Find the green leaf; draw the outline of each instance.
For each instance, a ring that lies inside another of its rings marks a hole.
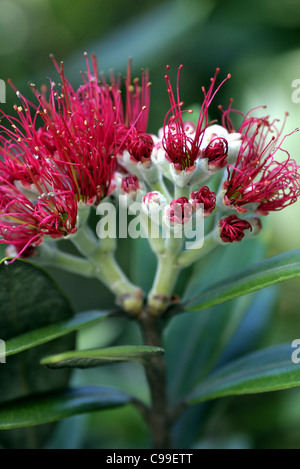
[[[130,396],[122,392],[112,388],[100,387],[87,388],[71,389],[36,395],[8,402],[0,406],[0,430],[6,430],[16,428],[43,424],[56,421],[74,415],[104,409],[117,407],[128,403],[132,400]]]
[[[4,244],[0,244],[0,262],[2,262],[4,260],[5,256],[5,250],[6,246]]]
[[[221,281],[208,289],[193,299],[189,300],[186,310],[197,310],[206,308],[238,297],[273,284],[300,276],[300,250],[294,250],[265,260],[247,269]]]
[[[228,305],[241,299],[252,298],[252,301],[246,314],[224,351],[217,366],[220,366],[244,355],[249,354],[261,348],[265,337],[269,333],[276,310],[276,306],[278,301],[278,285],[274,285],[227,303]],[[216,306],[224,308],[225,305],[218,305]]]
[[[235,301],[231,301],[225,305],[217,305],[202,312],[193,312],[178,316],[179,320],[173,326],[171,330],[182,345],[179,349],[172,337],[168,332],[166,346],[166,356],[168,364],[169,381],[169,388],[173,401],[176,402],[193,389],[197,381],[206,377],[214,367],[218,361],[224,349],[227,346],[244,316],[253,298],[250,297],[246,298],[240,298]],[[180,319],[185,319],[185,324]]]
[[[219,369],[211,375],[189,396],[188,400],[190,404],[196,404],[200,402],[222,397],[227,396],[253,394],[286,389],[294,387],[300,386],[300,364],[293,364],[292,357],[293,350],[290,343],[272,347],[245,356]]]
[[[265,256],[265,245],[257,238],[243,240],[243,243],[237,243],[227,246],[218,246],[208,255],[194,264],[191,277],[187,285],[183,299],[183,302],[188,301],[195,296],[200,294],[200,292],[204,292],[211,287],[212,283],[218,283],[240,271],[251,266],[256,262],[262,261]]]
[[[17,260],[7,265],[4,261],[0,265],[0,324],[1,338],[7,341],[16,336],[21,335],[56,322],[68,319],[74,315],[73,310],[68,299],[45,271],[25,261]]]
[[[34,266],[28,262],[18,260],[7,265],[4,263],[0,263],[0,339],[8,343],[16,337],[21,337],[41,328],[49,327],[53,324],[71,320],[73,314],[73,310],[68,300],[52,279],[41,269]],[[13,356],[6,356],[6,364],[0,364],[0,404],[12,400],[38,393],[51,391],[67,387],[70,379],[70,370],[64,370],[54,373],[39,364],[40,359],[46,355],[61,353],[75,346],[75,337],[74,333],[62,338],[57,339]],[[24,448],[41,446],[45,443],[52,431],[52,425],[43,427],[40,431],[17,430],[6,432],[1,432],[0,439],[0,445],[6,448]]]
[[[110,314],[109,312],[93,311],[89,311],[84,313],[80,313],[69,319],[43,328],[37,329],[11,339],[6,342],[6,356],[10,356],[31,348],[42,344],[75,331],[94,324],[108,317]]]
[[[221,353],[228,345],[237,328],[244,317],[250,304],[255,300],[253,295],[246,296],[229,302],[225,305],[216,305],[204,311],[193,311],[175,316],[166,328],[165,336],[169,391],[172,401],[176,402],[193,389],[197,380],[206,377],[212,370],[220,358]],[[234,246],[221,246],[194,266],[193,273],[187,285],[183,301],[187,300],[200,291],[206,291],[210,286],[211,280],[220,281],[225,276],[240,270],[242,265],[247,266],[263,258],[265,247],[256,239],[250,239],[242,243],[238,243]],[[178,343],[182,344],[179,350]]]
[[[133,361],[144,362],[152,356],[164,353],[163,349],[159,347],[147,346],[117,346],[100,349],[79,351],[72,351],[44,358],[40,363],[49,367],[50,368],[89,368],[126,361]]]

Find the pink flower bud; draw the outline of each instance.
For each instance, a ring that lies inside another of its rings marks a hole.
[[[186,197],[181,197],[177,199],[172,201],[168,207],[167,207],[165,215],[172,225],[179,225],[179,224],[183,225],[191,219],[193,212],[192,203],[191,205]]]

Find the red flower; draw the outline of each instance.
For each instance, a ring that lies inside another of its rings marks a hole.
[[[211,170],[222,169],[227,164],[228,146],[228,141],[224,138],[216,137],[218,138],[213,138],[205,149],[202,156],[208,159],[208,168]]]
[[[225,218],[219,219],[220,235],[221,240],[226,243],[228,242],[231,243],[235,241],[239,242],[243,239],[244,235],[244,231],[248,229],[252,230],[251,224],[245,220],[240,219],[236,215],[232,215]]]
[[[183,224],[187,223],[190,219],[192,215],[193,211],[192,206],[186,197],[181,197],[171,201],[169,206],[166,211],[166,215],[168,219],[172,225],[177,224]]]
[[[112,81],[112,92],[115,103],[118,109],[118,141],[119,151],[127,150],[131,156],[133,160],[143,162],[149,161],[154,144],[152,137],[146,132],[147,130],[150,102],[150,88],[151,84],[148,71],[142,70],[141,79],[141,84],[138,78],[134,79],[132,85],[132,72],[131,67],[132,63],[131,59],[128,61],[127,74],[125,81],[126,96],[125,101],[125,108],[120,99],[120,80],[116,80],[113,74],[111,77]]]
[[[133,175],[131,176],[127,176],[122,179],[121,186],[121,191],[124,193],[136,192],[141,186],[137,176]]]
[[[194,191],[191,193],[190,200],[191,198],[190,203],[191,201],[193,207],[196,207],[196,204],[203,204],[204,206],[204,216],[206,217],[210,215],[213,211],[215,209],[216,203],[216,195],[213,191],[212,193],[207,186],[203,186],[199,191]]]
[[[19,94],[23,105],[15,108],[18,114],[18,118],[6,116],[13,128],[9,130],[4,129],[0,138],[3,145],[2,155],[5,161],[5,166],[9,167],[8,175],[10,179],[21,180],[19,170],[25,168],[25,172],[31,182],[38,186],[41,180],[46,187],[59,191],[72,191],[78,200],[87,203],[99,203],[109,190],[115,165],[115,158],[117,151],[117,123],[118,109],[110,92],[109,87],[98,83],[97,66],[95,58],[93,58],[93,73],[88,66],[87,81],[76,93],[64,76],[63,66],[59,67],[54,61],[62,80],[62,88],[57,87],[51,81],[49,102],[47,102],[44,89],[41,95],[34,89],[39,104],[37,108]],[[43,129],[36,130],[36,122],[39,117],[44,121]],[[35,108],[34,117],[30,112],[31,107]],[[43,189],[39,192],[48,192]]]
[[[166,82],[170,100],[171,107],[166,116],[164,122],[164,132],[162,141],[162,145],[166,153],[166,157],[170,162],[174,163],[175,168],[182,170],[193,167],[195,162],[200,155],[200,149],[203,138],[203,134],[209,123],[208,116],[208,109],[215,95],[224,82],[231,76],[229,75],[222,82],[214,92],[214,89],[219,69],[217,69],[207,92],[203,86],[202,90],[204,95],[204,99],[201,108],[197,126],[193,127],[189,124],[183,122],[183,112],[191,113],[193,111],[182,111],[183,102],[180,101],[179,92],[179,76],[182,65],[178,68],[176,97],[175,99],[169,76],[169,66],[167,66]],[[215,147],[215,153],[220,153],[220,148]],[[212,156],[212,147],[207,153]]]
[[[17,188],[1,179],[0,194],[0,234],[1,236],[0,243],[15,245],[18,256],[32,247],[42,243],[46,234],[56,239],[76,233],[77,203],[72,193],[57,193],[45,194],[39,198],[36,204],[23,195]]]
[[[282,163],[274,158],[278,150],[285,151],[281,147],[285,137],[281,141],[277,147],[273,149],[276,139],[277,141],[283,129],[278,131],[274,123],[269,123],[267,116],[261,119],[246,117],[241,127],[243,134],[243,139],[236,163],[234,167],[229,166],[227,181],[224,183],[223,187],[226,192],[224,196],[224,203],[242,213],[247,211],[246,205],[253,203],[257,212],[262,215],[266,215],[270,211],[280,210],[296,201],[300,194],[299,173],[299,167],[293,159],[288,156]],[[277,137],[269,135],[275,133]]]

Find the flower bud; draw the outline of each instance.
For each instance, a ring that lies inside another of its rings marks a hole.
[[[149,192],[143,197],[142,206],[143,211],[150,217],[154,216],[158,216],[162,209],[166,204],[167,203],[166,199],[162,193],[158,192]]]
[[[189,222],[192,216],[193,212],[193,208],[191,204],[186,197],[181,197],[177,199],[172,201],[171,201],[168,207],[166,207],[165,214],[165,219],[168,220],[171,226],[179,225],[183,225]]]
[[[215,209],[216,203],[216,195],[213,191],[212,193],[207,186],[203,186],[199,191],[193,191],[191,194],[189,203],[190,202],[191,203],[194,211],[197,210],[197,204],[203,204],[204,216],[204,217],[208,217],[213,211]]]
[[[244,230],[248,230],[252,231],[252,226],[246,219],[241,219],[235,215],[231,215],[227,217],[220,219],[218,223],[219,231],[219,235],[222,242],[225,243],[239,242],[245,237]]]

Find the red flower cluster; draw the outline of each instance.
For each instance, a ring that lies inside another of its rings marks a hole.
[[[87,73],[83,76],[83,85],[76,91],[66,79],[63,67],[52,58],[62,84],[50,83],[49,97],[45,86],[40,93],[31,85],[37,101],[36,106],[17,92],[22,105],[14,106],[17,116],[7,116],[1,111],[9,126],[0,125],[0,242],[14,245],[19,255],[30,252],[32,247],[41,243],[46,235],[56,239],[76,232],[78,204],[97,205],[115,189],[113,179],[117,168],[123,177],[120,189],[122,193],[132,194],[145,187],[141,179],[153,190],[161,177],[159,171],[181,189],[187,186],[199,188],[191,192],[190,201],[183,196],[169,204],[167,217],[172,224],[183,224],[192,217],[197,203],[204,204],[204,216],[211,215],[217,204],[221,212],[217,226],[222,240],[226,242],[241,241],[245,230],[252,230],[253,226],[246,220],[233,215],[223,218],[222,211],[230,209],[241,214],[249,211],[260,215],[279,210],[295,202],[300,194],[300,182],[299,166],[287,154],[283,162],[277,156],[285,138],[280,137],[283,129],[278,130],[275,121],[270,122],[268,117],[257,118],[248,113],[236,133],[231,118],[231,113],[240,113],[229,106],[223,113],[222,126],[209,121],[208,112],[213,99],[228,76],[216,88],[217,69],[208,89],[202,88],[204,97],[196,125],[185,121],[183,107],[179,94],[179,77],[182,66],[178,70],[176,92],[173,91],[169,75],[169,65],[165,77],[171,106],[165,117],[161,135],[157,137],[147,133],[147,128],[150,99],[150,85],[148,72],[142,72],[140,81],[131,77],[131,61],[129,61],[125,85],[124,104],[121,97],[122,79],[112,74],[109,82],[98,71],[96,56],[91,56],[91,67],[86,55]],[[223,192],[217,195],[202,183],[224,167],[227,178],[221,188]],[[153,195],[161,202],[165,197],[156,191],[144,196],[144,205],[155,205]]]
[[[87,74],[83,78],[84,84],[76,91],[67,80],[64,73],[63,64],[59,67],[53,57],[53,61],[61,80],[61,85],[56,86],[54,82],[50,82],[50,91],[48,100],[46,87],[39,93],[33,84],[31,87],[37,99],[37,106],[17,92],[22,105],[14,107],[18,117],[7,116],[1,111],[8,121],[10,128],[0,125],[0,181],[1,185],[0,198],[0,226],[1,242],[16,245],[21,254],[30,245],[40,244],[45,234],[55,238],[74,233],[76,229],[77,205],[81,203],[97,205],[111,191],[111,183],[116,166],[116,155],[124,148],[128,148],[132,155],[139,159],[150,156],[153,140],[145,132],[147,124],[150,93],[150,85],[147,73],[142,72],[142,85],[140,89],[137,79],[131,86],[131,63],[129,62],[127,76],[125,80],[126,92],[126,103],[124,108],[121,98],[121,81],[112,75],[110,85],[103,76],[99,76],[96,58],[92,55],[92,70],[86,56]],[[42,127],[36,127],[42,121]]]

